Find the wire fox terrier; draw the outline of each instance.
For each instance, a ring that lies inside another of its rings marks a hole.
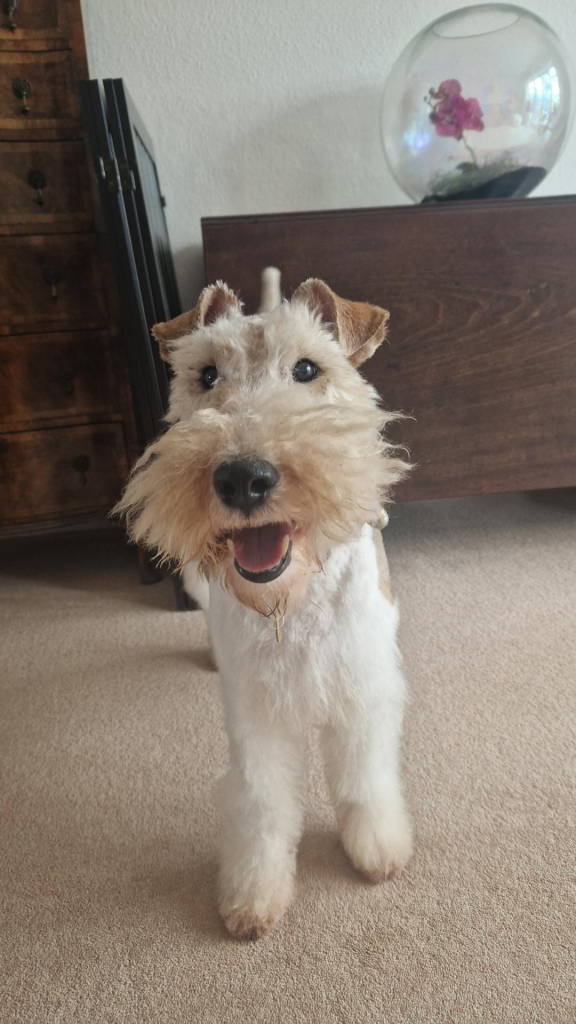
[[[231,765],[222,787],[224,825],[219,881],[219,904],[226,927],[236,937],[259,938],[279,920],[292,898],[297,847],[302,825],[303,727],[320,725],[327,780],[335,808],[342,844],[353,865],[374,883],[395,875],[410,859],[412,839],[399,776],[399,745],[405,690],[396,638],[397,618],[380,530],[387,490],[408,468],[382,439],[382,429],[393,417],[380,409],[377,394],[357,370],[385,338],[388,313],[376,306],[342,300],[322,281],[310,279],[297,288],[290,301],[280,301],[279,273],[270,267],[263,275],[263,300],[258,314],[244,317],[238,296],[221,282],[204,289],[194,310],[153,329],[162,354],[173,370],[166,432],[149,446],[136,465],[117,509],[126,517],[131,537],[184,567],[186,588],[206,606],[201,589],[209,593],[209,627],[221,679]]]

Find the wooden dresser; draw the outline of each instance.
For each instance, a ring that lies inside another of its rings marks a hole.
[[[76,83],[88,76],[79,0],[0,0],[0,535],[102,521],[121,491],[134,445],[134,428],[124,355],[118,331],[112,277],[96,231],[98,208],[84,145]]]
[[[382,396],[385,407],[409,415],[389,427],[390,440],[406,445],[417,468],[393,491],[396,501],[576,487],[576,196],[542,198],[457,201],[403,207],[212,218],[202,220],[206,281],[224,280],[242,295],[248,313],[257,309],[259,270],[272,263],[281,269],[284,294],[289,294],[301,281],[313,276],[325,279],[337,294],[390,309],[390,335],[361,370]]]

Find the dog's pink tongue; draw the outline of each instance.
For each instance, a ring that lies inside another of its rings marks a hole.
[[[288,523],[275,523],[259,527],[250,528],[234,531],[232,538],[234,545],[235,559],[242,568],[252,572],[261,572],[272,568],[279,564],[286,552],[293,535],[292,525]]]

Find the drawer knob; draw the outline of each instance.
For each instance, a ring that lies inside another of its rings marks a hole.
[[[30,186],[37,191],[36,202],[41,206],[44,202],[43,194],[42,190],[46,187],[46,179],[44,174],[41,171],[33,170],[29,172],[27,180]]]
[[[79,473],[83,485],[86,486],[88,482],[87,473],[90,466],[90,458],[85,455],[80,455],[73,459],[72,464],[74,470]]]
[[[51,296],[54,300],[58,299],[58,291],[57,286],[62,279],[59,271],[53,268],[46,268],[43,274],[43,277],[46,283],[50,285],[51,289]]]
[[[8,19],[7,26],[11,32],[15,31],[17,26],[14,20],[14,16],[18,10],[19,0],[3,0],[3,10]]]
[[[26,116],[29,112],[29,107],[26,99],[30,96],[32,91],[30,83],[26,79],[20,78],[15,78],[12,82],[12,89],[17,98],[22,99],[23,103],[22,102],[21,112]]]

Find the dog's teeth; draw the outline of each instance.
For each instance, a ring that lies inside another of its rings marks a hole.
[[[289,546],[290,542],[290,538],[289,535],[285,535],[283,539],[282,546],[282,557],[284,557],[287,553]]]
[[[234,543],[232,539],[231,538],[227,538],[227,545],[231,553],[234,554],[235,550]]]

